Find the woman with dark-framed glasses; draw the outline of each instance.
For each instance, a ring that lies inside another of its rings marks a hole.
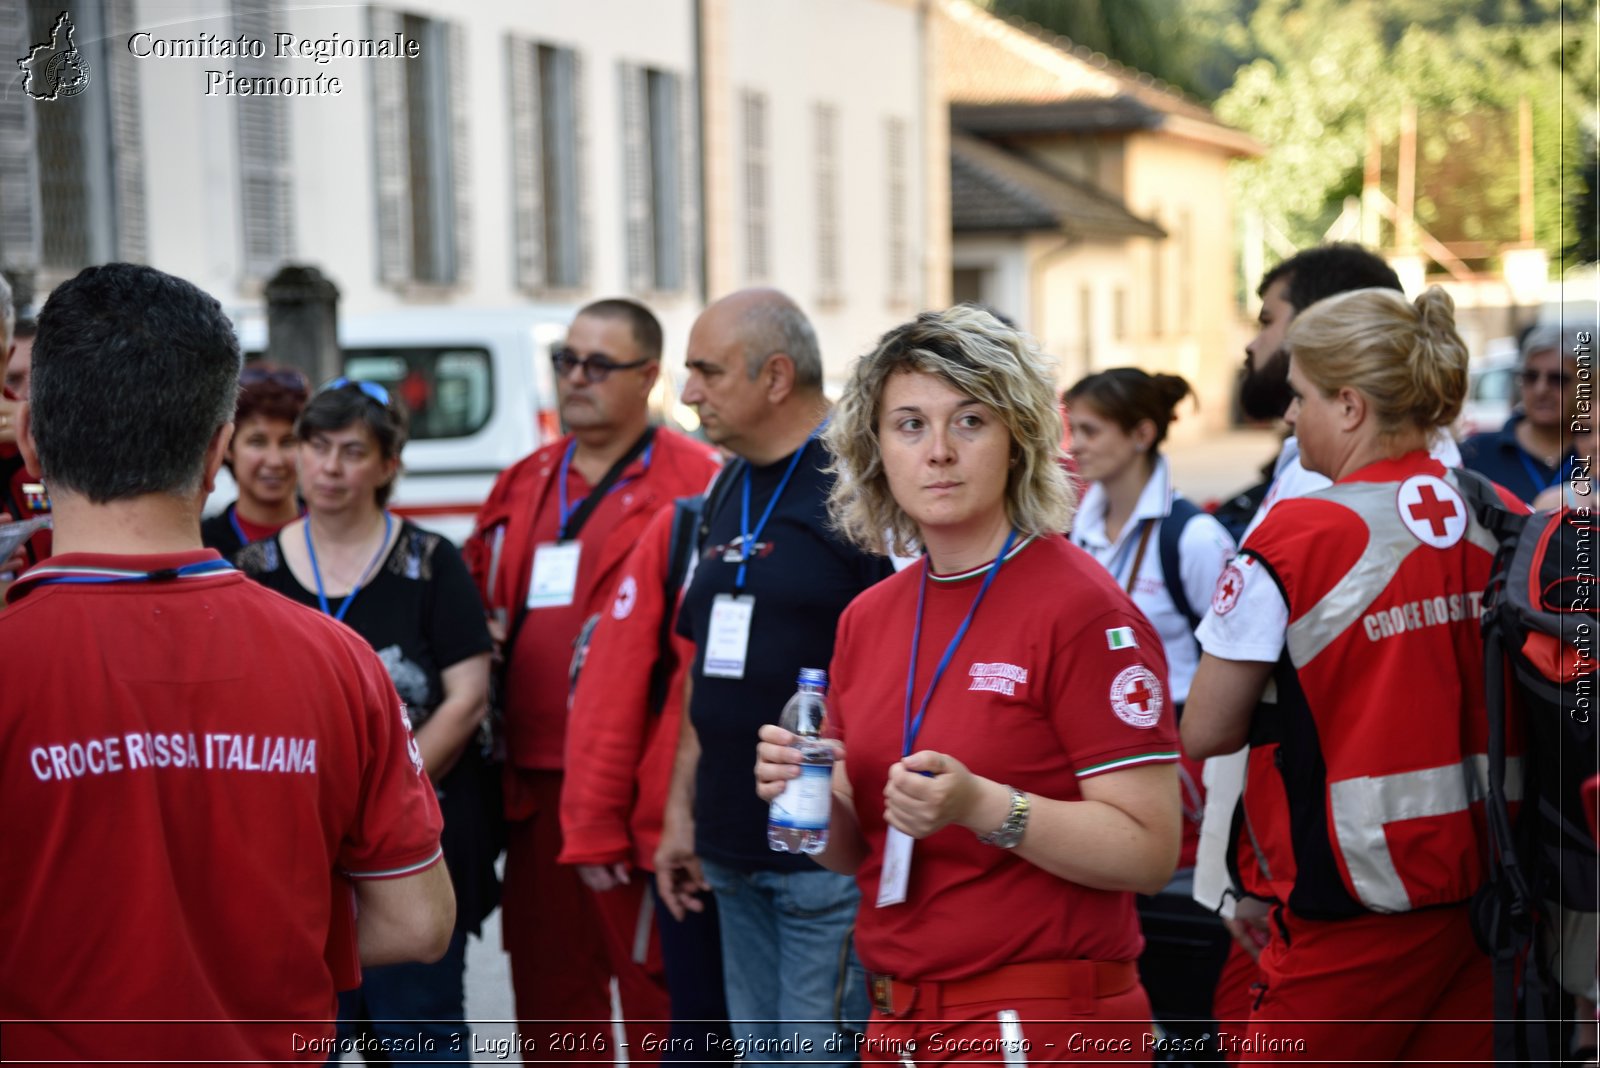
[[[295,426],[306,515],[240,552],[238,566],[262,584],[347,624],[373,646],[389,673],[415,731],[414,759],[435,784],[445,821],[442,844],[457,896],[457,923],[446,955],[434,964],[400,964],[364,969],[361,988],[340,995],[341,1035],[367,1025],[377,1036],[416,1042],[419,1034],[432,1039],[427,1057],[465,1060],[470,1046],[464,1015],[464,942],[498,901],[498,885],[493,868],[499,798],[478,735],[487,707],[490,640],[478,596],[457,549],[445,538],[396,518],[385,507],[397,478],[408,427],[407,415],[380,385],[339,377],[324,385],[309,401]]]
[[[294,425],[310,394],[309,384],[300,370],[256,364],[241,372],[234,432],[224,459],[238,487],[238,497],[221,512],[201,522],[202,544],[230,558],[249,543],[267,538],[304,513],[298,495],[298,442]]]

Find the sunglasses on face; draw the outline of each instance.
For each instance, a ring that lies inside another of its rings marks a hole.
[[[584,358],[570,348],[565,347],[552,352],[552,363],[558,376],[564,378],[570,375],[574,368],[581,368],[586,383],[595,384],[605,381],[612,372],[637,369],[645,366],[652,361],[647,358],[625,363],[616,361],[603,354],[593,353]]]
[[[376,383],[351,379],[345,376],[339,376],[329,381],[319,388],[318,394],[349,387],[353,387],[360,390],[366,397],[383,407],[387,408],[391,405],[390,395],[384,387]]]
[[[1557,388],[1565,387],[1571,377],[1566,370],[1550,370],[1540,371],[1536,369],[1524,369],[1518,372],[1518,379],[1525,388],[1531,388],[1535,386],[1542,380],[1547,386]]]
[[[260,368],[247,368],[241,372],[239,381],[242,388],[268,383],[278,386],[303,398],[310,393],[309,382],[300,371],[289,368],[276,369]]]

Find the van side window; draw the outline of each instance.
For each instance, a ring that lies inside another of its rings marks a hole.
[[[490,353],[482,347],[385,347],[345,349],[344,374],[350,378],[378,382],[404,403],[410,415],[410,439],[414,441],[469,437],[486,426],[492,413],[494,386]]]

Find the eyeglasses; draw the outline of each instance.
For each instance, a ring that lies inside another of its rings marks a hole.
[[[345,376],[339,376],[329,381],[319,388],[318,394],[349,387],[357,388],[367,397],[387,409],[391,404],[390,394],[384,387],[376,383],[368,381],[351,379]]]
[[[265,384],[276,385],[303,398],[310,392],[309,382],[300,371],[290,368],[268,368],[254,367],[245,369],[241,372],[239,381],[242,388]]]
[[[652,362],[648,357],[626,363],[618,362],[603,354],[594,353],[582,358],[571,348],[562,348],[552,352],[552,363],[558,376],[564,378],[570,375],[574,368],[581,368],[586,383],[595,384],[605,381],[613,371],[638,369]]]
[[[1571,379],[1571,375],[1564,369],[1540,371],[1536,369],[1523,369],[1518,372],[1518,379],[1525,388],[1531,388],[1535,386],[1542,380],[1547,386],[1555,388],[1564,388]]]

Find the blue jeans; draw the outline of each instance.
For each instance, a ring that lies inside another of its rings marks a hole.
[[[364,1032],[373,1037],[398,1043],[387,1059],[391,1061],[467,1061],[471,1055],[470,1030],[464,1021],[464,977],[466,932],[457,928],[443,958],[433,964],[407,963],[364,968],[362,986],[339,994],[339,1037],[346,1040]],[[357,1055],[345,1059],[359,1063],[363,1058]]]
[[[746,1044],[745,1062],[785,1060],[855,1062],[855,1034],[862,1030],[869,1011],[866,978],[854,950],[852,932],[860,898],[853,879],[821,869],[795,872],[740,871],[703,859],[703,870],[716,896],[722,944],[724,977],[733,1038]]]

